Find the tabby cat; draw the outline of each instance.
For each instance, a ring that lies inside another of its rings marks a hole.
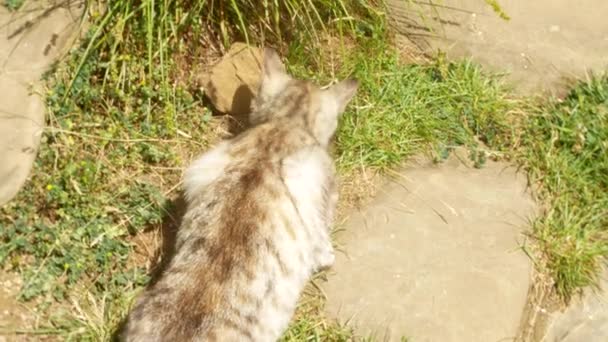
[[[288,75],[276,52],[265,48],[260,85],[250,118],[251,126],[234,138],[220,143],[193,162],[184,174],[184,190],[188,207],[177,236],[176,253],[159,280],[141,294],[127,320],[121,339],[130,341],[277,341],[287,327],[302,289],[314,272],[332,265],[335,259],[329,233],[337,200],[337,193],[333,162],[328,152],[328,145],[336,130],[339,116],[356,92],[358,81],[348,79],[323,90],[311,82],[294,79]]]

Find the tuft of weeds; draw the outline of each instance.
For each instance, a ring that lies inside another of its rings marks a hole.
[[[608,253],[608,76],[604,75],[577,85],[564,100],[556,100],[548,105],[533,109],[520,130],[517,154],[527,169],[533,181],[539,184],[539,194],[542,200],[547,203],[547,212],[534,222],[534,232],[546,257],[548,268],[555,282],[557,291],[563,298],[568,299],[584,286],[596,285],[598,272]]]
[[[450,150],[459,145],[477,146],[480,141],[494,147],[507,131],[506,117],[510,104],[500,83],[496,79],[481,72],[480,68],[466,61],[453,63],[441,62],[434,65],[400,65],[395,51],[380,48],[374,58],[356,56],[353,64],[354,74],[362,80],[362,94],[357,98],[357,110],[344,116],[338,136],[339,166],[349,169],[359,164],[378,168],[382,170],[396,166],[412,154],[432,148],[445,158]]]
[[[15,11],[22,7],[25,2],[25,0],[5,0],[4,2],[4,6],[10,11]]]
[[[299,304],[296,312],[289,327],[280,340],[284,342],[313,341],[319,341],[340,342],[353,341],[354,337],[353,333],[350,327],[341,325],[334,321],[326,319],[323,314],[323,308],[325,299],[316,284],[324,275],[318,274],[305,289],[302,299]]]

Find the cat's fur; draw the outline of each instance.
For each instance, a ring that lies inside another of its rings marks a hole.
[[[347,80],[323,90],[309,82],[293,79],[286,72],[277,54],[272,49],[265,49],[261,83],[251,118],[252,127],[232,139],[221,143],[194,161],[185,174],[184,183],[188,208],[177,236],[176,254],[160,279],[142,294],[128,318],[122,338],[127,341],[276,341],[286,329],[301,291],[314,271],[333,265],[334,253],[329,234],[337,199],[333,162],[327,150],[338,123],[338,118],[357,90],[357,81]]]

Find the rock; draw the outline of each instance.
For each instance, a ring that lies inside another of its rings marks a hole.
[[[78,28],[77,22],[82,9],[78,4],[66,3],[65,7],[60,6],[48,11],[49,7],[42,6],[37,2],[26,2],[23,9],[16,13],[9,12],[4,5],[0,7],[0,72],[0,144],[0,206],[14,197],[25,182],[33,163],[44,127],[44,118],[45,108],[43,99],[36,93],[41,93],[40,89],[33,90],[32,88],[51,64],[64,50],[73,37]]]
[[[249,115],[252,100],[256,95],[259,84],[261,69],[262,52],[259,48],[251,47],[243,43],[235,43],[230,48],[226,55],[215,65],[211,69],[207,75],[203,75],[201,79],[202,86],[205,93],[215,108],[219,112],[231,114],[237,116]]]
[[[444,163],[437,165],[427,161],[420,162],[402,172],[378,191],[380,195],[364,210],[351,215],[337,241],[344,253],[337,253],[336,263],[328,275],[328,282],[322,286],[327,297],[326,309],[329,316],[352,325],[359,335],[375,334],[381,340],[398,341],[402,335],[416,341],[505,341],[517,335],[521,314],[526,302],[532,267],[529,258],[518,248],[529,217],[534,215],[534,202],[526,191],[526,178],[507,165],[489,160],[480,170],[459,162],[468,155],[460,152],[460,157],[452,156]]]

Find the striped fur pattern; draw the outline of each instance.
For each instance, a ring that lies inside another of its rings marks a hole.
[[[176,254],[160,279],[140,296],[128,318],[123,341],[276,341],[285,330],[293,313],[301,291],[314,272],[333,265],[334,255],[329,233],[337,198],[333,162],[328,153],[328,144],[336,129],[339,117],[357,90],[357,81],[347,80],[323,90],[309,82],[293,79],[286,72],[277,54],[272,49],[265,49],[260,87],[251,118],[251,127],[234,138],[223,142],[204,154],[189,167],[184,176],[185,191],[188,208],[177,236]]]

